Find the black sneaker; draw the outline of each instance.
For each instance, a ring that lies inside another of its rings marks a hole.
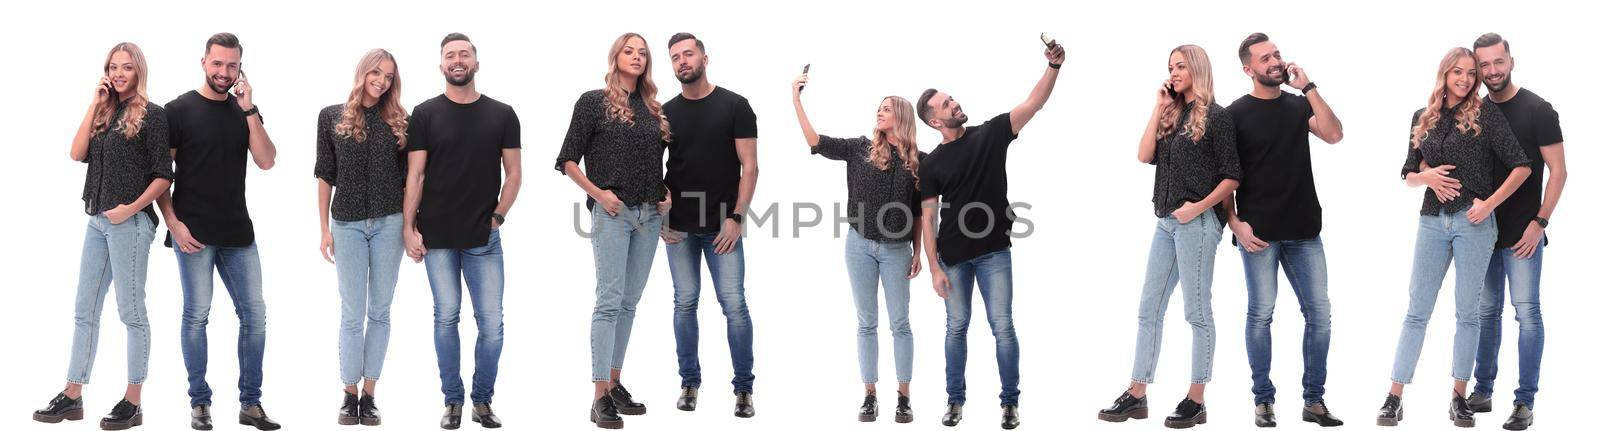
[[[453,430],[457,429],[461,426],[462,408],[462,404],[446,404],[445,408],[445,412],[442,417],[440,423],[440,428],[448,430]]]
[[[750,392],[742,391],[736,391],[736,403],[734,413],[735,416],[741,418],[752,418],[755,414],[755,410],[753,406],[753,400]]]
[[[359,401],[358,412],[360,424],[366,426],[374,426],[381,425],[381,415],[379,410],[375,404],[375,397],[371,394],[364,393]]]
[[[110,413],[102,418],[100,422],[100,428],[103,430],[126,430],[136,426],[142,425],[142,409],[137,405],[132,404],[129,400],[124,399],[117,403]]]
[[[1255,425],[1258,427],[1277,427],[1274,409],[1272,403],[1260,403],[1255,406]]]
[[[348,392],[343,392],[344,395],[337,422],[340,425],[356,425],[359,423],[360,409],[360,399],[356,394]]]
[[[1306,405],[1302,413],[1302,420],[1305,422],[1312,422],[1317,424],[1322,427],[1333,427],[1342,426],[1344,422],[1331,414],[1323,401],[1316,401]]]
[[[1377,418],[1377,426],[1397,426],[1400,421],[1403,420],[1403,406],[1401,402],[1401,398],[1397,395],[1389,394],[1380,409]]]
[[[1533,424],[1533,413],[1530,407],[1520,402],[1516,402],[1512,413],[1503,426],[1504,429],[1516,431],[1519,430],[1525,430]]]
[[[914,418],[910,404],[910,398],[902,393],[898,393],[897,404],[895,411],[895,423],[912,423]]]
[[[953,403],[949,403],[947,409],[947,411],[942,418],[941,422],[944,426],[951,427],[957,426],[961,421],[963,417],[962,412],[962,405]]]
[[[616,407],[618,412],[623,415],[643,415],[647,411],[646,406],[633,400],[632,395],[619,382],[607,392],[607,396],[611,398]]]
[[[191,421],[190,425],[192,429],[204,431],[213,429],[213,425],[212,416],[210,412],[209,405],[200,405],[191,407]]]
[[[1001,428],[1007,430],[1016,429],[1020,424],[1020,420],[1017,405],[1004,405],[1002,408],[1002,419]]]
[[[1111,407],[1100,410],[1098,416],[1100,420],[1111,422],[1123,422],[1129,419],[1146,419],[1148,416],[1148,409],[1147,398],[1143,397],[1136,398],[1126,391],[1116,399]]]
[[[1165,419],[1165,427],[1179,429],[1192,427],[1199,424],[1205,424],[1207,420],[1207,415],[1206,410],[1203,404],[1197,403],[1186,397],[1177,407],[1174,412]]]
[[[684,411],[695,411],[697,404],[697,398],[698,390],[694,387],[683,387],[680,397],[677,402],[677,409]]]
[[[485,403],[481,404],[474,404],[471,416],[472,421],[478,423],[485,428],[500,428],[503,424],[494,412],[489,404]]]
[[[859,409],[858,414],[858,421],[863,422],[875,422],[878,414],[878,403],[875,394],[868,393],[865,397],[863,403]]]
[[[242,425],[248,425],[262,431],[269,431],[281,429],[281,425],[269,418],[260,404],[249,406],[242,409],[239,416],[239,423]]]
[[[1455,426],[1467,428],[1475,426],[1474,412],[1467,404],[1466,399],[1458,393],[1455,393],[1449,407],[1449,417]]]
[[[44,409],[37,410],[32,414],[35,421],[47,423],[58,423],[64,420],[75,421],[83,419],[83,405],[81,396],[76,399],[67,397],[64,391],[51,399]]]
[[[1469,408],[1476,413],[1487,413],[1492,412],[1492,400],[1490,395],[1474,391],[1466,400],[1466,401]]]
[[[591,407],[590,416],[591,422],[596,424],[597,427],[605,429],[622,429],[624,425],[623,420],[616,408],[613,400],[608,396],[604,396],[595,400]]]

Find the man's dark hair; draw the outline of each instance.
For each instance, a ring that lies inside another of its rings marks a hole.
[[[475,43],[472,43],[468,36],[461,33],[450,33],[443,38],[440,46],[442,51],[444,46],[453,41],[463,41],[468,42],[474,54],[477,54]]]
[[[917,102],[916,109],[918,117],[926,124],[931,126],[929,119],[931,112],[931,107],[929,103],[932,97],[939,92],[933,88],[929,88],[922,93]]]
[[[234,34],[226,32],[213,34],[206,42],[205,51],[208,55],[212,45],[221,46],[225,48],[236,49],[242,54],[242,47],[238,39]]]
[[[671,37],[667,46],[669,48],[682,41],[687,40],[694,40],[696,48],[703,54],[705,51],[704,45],[702,41],[692,34],[687,32],[680,32]]]
[[[1474,49],[1486,48],[1500,43],[1508,54],[1510,53],[1511,49],[1508,41],[1504,40],[1499,34],[1492,32],[1486,33],[1477,38],[1473,44]]]
[[[1241,63],[1247,65],[1250,63],[1251,57],[1250,48],[1257,44],[1269,41],[1269,37],[1262,33],[1257,32],[1250,35],[1245,38],[1239,47],[1238,53]]]

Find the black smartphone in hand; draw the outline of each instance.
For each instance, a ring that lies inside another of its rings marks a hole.
[[[805,75],[809,73],[810,65],[811,64],[806,64],[803,68],[802,74]],[[805,88],[805,84],[801,84],[799,88],[800,92],[801,91]]]

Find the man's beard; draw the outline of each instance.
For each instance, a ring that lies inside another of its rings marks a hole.
[[[700,81],[703,77],[704,71],[704,67],[695,67],[685,74],[675,74],[675,76],[681,83],[686,84],[694,83]]]
[[[952,117],[944,122],[946,128],[959,128],[963,126],[970,119],[964,113],[957,115],[952,115]]]
[[[1487,80],[1484,81],[1485,86],[1492,92],[1499,92],[1510,86],[1512,82],[1510,74],[1505,74],[1504,78],[1499,81],[1501,82],[1497,85],[1491,83]]]
[[[459,79],[450,74],[446,74],[447,83],[453,86],[460,87],[470,84],[474,79],[476,71],[475,69],[468,69]]]
[[[1261,84],[1268,87],[1276,87],[1285,84],[1289,78],[1288,72],[1286,67],[1280,67],[1276,69],[1280,71],[1278,79],[1271,76],[1271,71],[1275,69],[1269,69],[1268,73],[1257,75],[1256,80]]]
[[[217,83],[215,77],[206,81],[207,85],[214,93],[221,94],[228,94],[235,80],[228,80],[229,83],[223,86],[219,87]]]

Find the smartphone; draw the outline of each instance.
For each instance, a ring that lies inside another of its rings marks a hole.
[[[1041,31],[1040,36],[1041,41],[1048,47],[1054,47],[1056,43],[1055,39],[1050,37],[1046,34]]]
[[[1292,69],[1287,65],[1285,65],[1283,72],[1284,83],[1286,84],[1293,81],[1293,76],[1291,73]]]
[[[241,82],[247,80],[245,72],[241,69],[239,72],[239,78],[235,80],[233,84],[230,88],[230,92],[237,92],[237,89],[240,83]]]
[[[809,73],[810,65],[811,64],[806,64],[803,68],[802,74],[804,75]],[[805,84],[802,84],[799,89],[801,92],[805,88]]]
[[[1174,86],[1169,83],[1166,86],[1167,95],[1174,100],[1180,100],[1180,94],[1175,90]]]
[[[116,89],[112,83],[106,82],[101,85],[101,92],[107,95],[109,99],[115,100],[118,98]]]

